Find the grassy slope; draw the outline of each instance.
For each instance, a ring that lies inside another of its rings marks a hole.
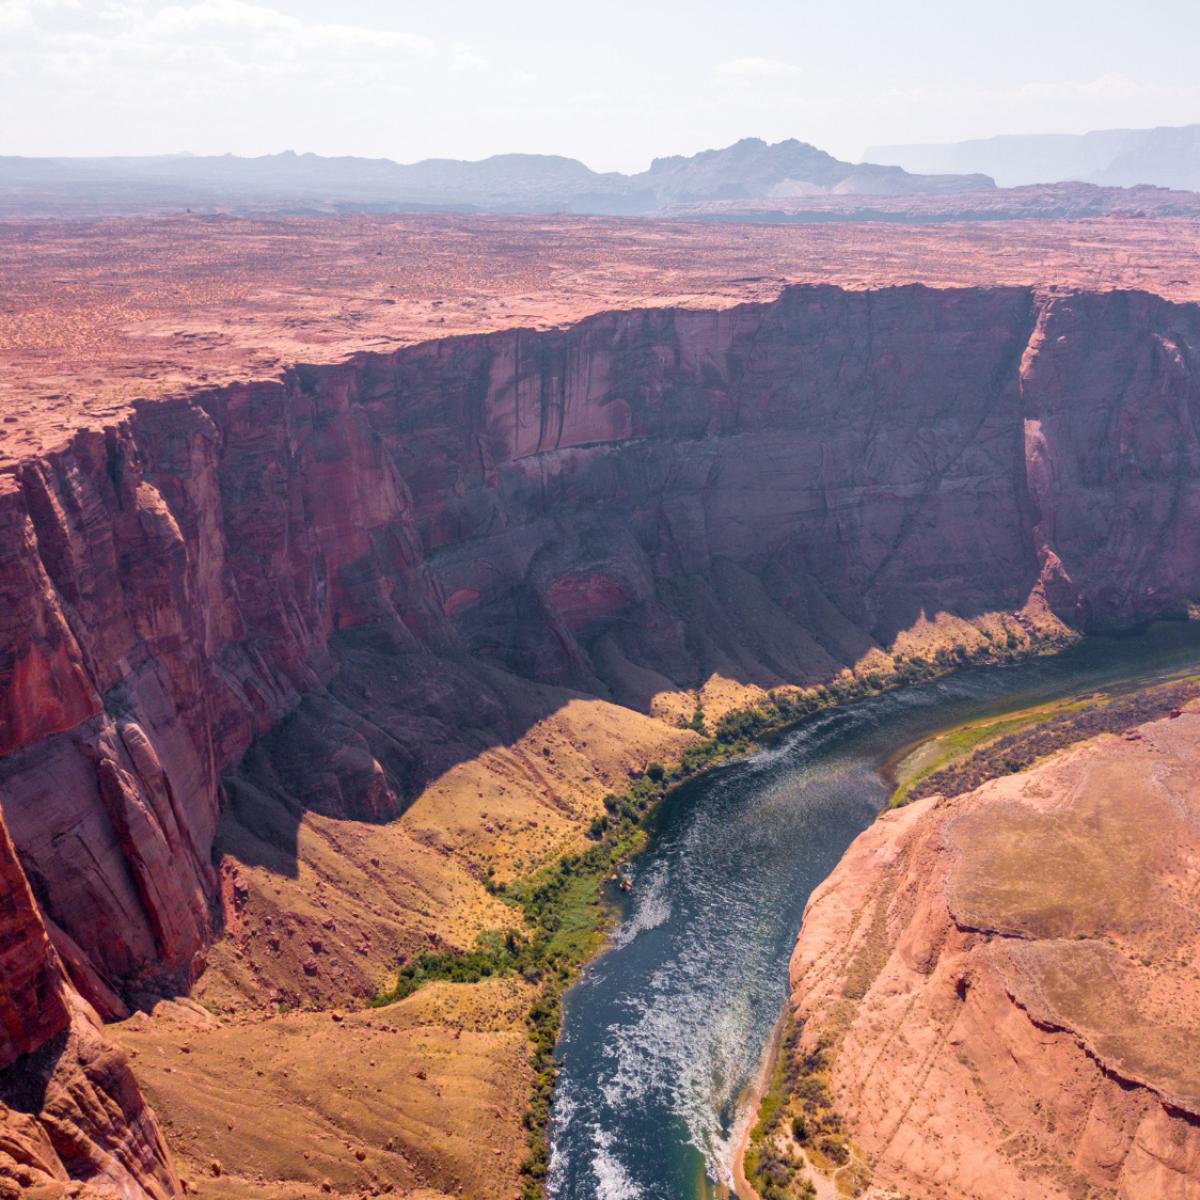
[[[952,796],[968,791],[993,778],[1023,770],[1061,749],[1104,733],[1122,733],[1148,721],[1163,717],[1200,695],[1200,677],[1195,675],[1127,692],[1099,692],[1036,706],[980,722],[969,723],[941,733],[909,752],[894,771],[895,787],[889,803],[893,807],[933,794]]]

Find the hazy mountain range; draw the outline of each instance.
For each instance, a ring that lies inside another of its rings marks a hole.
[[[896,195],[945,194],[994,188],[993,180],[979,174],[914,175],[899,167],[844,162],[810,145],[793,139],[773,144],[749,137],[721,150],[655,159],[648,170],[637,174],[597,173],[577,160],[560,156],[508,154],[473,162],[435,158],[406,165],[389,160],[285,153],[251,158],[230,155],[87,158],[0,157],[0,211],[59,213],[102,211],[127,212],[177,210],[271,211],[432,209],[619,214],[645,214],[676,204],[817,195]]]
[[[1163,195],[1113,191],[1147,185],[1200,193],[1200,125],[1171,128],[1099,131],[1083,135],[1014,135],[942,145],[879,146],[869,149],[864,163],[849,163],[795,138],[771,144],[755,137],[693,155],[656,158],[645,172],[595,172],[577,159],[551,155],[504,154],[477,161],[432,158],[408,165],[389,160],[285,152],[261,157],[171,155],[167,156],[77,158],[0,157],[0,215],[69,216],[178,212],[270,213],[424,211],[556,212],[611,215],[680,215],[702,219],[767,219],[766,212],[792,219],[960,219],[1094,215],[1098,211],[1163,213]],[[1003,189],[1059,183],[1075,191],[1021,195]],[[1171,204],[1190,213],[1194,195],[1176,195]],[[1078,182],[1099,185],[1101,194],[1079,192]]]
[[[1146,184],[1185,190],[1200,190],[1200,124],[1173,127],[1104,130],[1081,134],[1008,135],[944,144],[882,145],[870,147],[864,156],[874,162],[897,164],[913,172],[980,172],[989,175],[1002,187],[1066,181],[1090,182],[1106,186],[1126,187]]]

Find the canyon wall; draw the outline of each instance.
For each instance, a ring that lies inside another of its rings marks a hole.
[[[31,1194],[49,1200],[75,1196],[106,1200],[163,1200],[182,1194],[162,1133],[139,1088],[126,1055],[103,1035],[97,1014],[72,989],[51,942],[4,823],[0,817],[0,1018],[0,1196],[8,1200]]]
[[[1200,714],[1189,711],[1117,737],[1108,735],[954,799],[931,798],[885,815],[857,839],[830,878],[812,895],[791,965],[792,1007],[802,1031],[793,1053],[797,1097],[826,1097],[856,1149],[850,1173],[870,1195],[1028,1200],[1191,1200],[1200,1195],[1200,1079],[1196,1067],[1197,939],[1196,878],[1200,855],[1200,798],[1195,771]]]
[[[821,681],[846,668],[874,669],[935,645],[1021,644],[1060,621],[1082,629],[1184,613],[1200,592],[1197,310],[1138,293],[1041,295],[1019,288],[855,292],[800,286],[775,301],[714,312],[659,310],[598,315],[568,329],[453,338],[138,407],[135,415],[21,464],[0,479],[0,802],[43,926],[75,989],[106,1019],[195,981],[222,915],[213,848],[223,804],[250,786],[330,816],[389,821],[445,770],[516,737],[545,711],[511,702],[507,680],[529,680],[643,710],[716,677],[764,687]],[[25,1038],[8,1001],[3,1024]]]

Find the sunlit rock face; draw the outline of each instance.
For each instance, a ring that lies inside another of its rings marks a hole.
[[[1102,738],[949,801],[933,797],[886,815],[859,838],[810,903],[791,966],[794,1012],[802,1027],[797,1060],[825,1046],[831,1099],[851,1137],[875,1168],[876,1182],[922,1199],[950,1193],[972,1199],[1098,1196],[1135,1200],[1200,1197],[1200,1082],[1195,1057],[1200,927],[1192,899],[1200,854],[1200,796],[1195,771],[1200,715],[1189,711],[1124,735]]]
[[[1016,630],[1113,625],[1184,612],[1200,590],[1195,429],[1197,312],[1141,294],[1043,296],[1022,288],[846,290],[798,286],[776,301],[710,312],[661,309],[598,315],[568,329],[459,337],[144,405],[103,431],[82,431],[63,449],[21,461],[0,483],[0,800],[25,877],[72,983],[103,1017],[119,1017],[139,994],[186,989],[197,977],[220,916],[213,848],[226,777],[255,743],[242,778],[332,816],[388,821],[446,769],[520,733],[542,714],[510,704],[497,672],[648,710],[655,696],[696,687],[712,676],[763,686],[817,681],[882,655],[914,628],[946,629],[954,641],[1001,615]]]

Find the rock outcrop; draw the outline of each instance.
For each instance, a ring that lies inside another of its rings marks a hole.
[[[166,1200],[183,1194],[158,1124],[145,1102],[125,1054],[103,1035],[97,1014],[71,989],[20,867],[4,822],[0,817],[0,1197],[10,1200],[27,1195],[53,1200],[73,1195],[103,1200]]]
[[[0,927],[0,1071],[68,1028],[70,1015],[61,986],[62,978],[43,923],[3,821],[0,816],[0,907],[3,923]]]
[[[817,1051],[826,1053],[832,1105],[872,1170],[878,1194],[971,1200],[1115,1197],[1125,1200],[1189,1200],[1200,1195],[1200,1081],[1196,1068],[1199,924],[1194,896],[1200,851],[1200,795],[1195,770],[1200,714],[1187,711],[1119,738],[1109,735],[952,800],[931,798],[885,815],[860,837],[809,904],[791,967],[799,1072]]]
[[[1196,514],[1200,461],[1195,422],[1200,311],[1141,294],[1043,296],[1022,288],[858,292],[803,286],[773,302],[708,313],[667,309],[597,315],[569,329],[459,337],[155,403],[0,476],[0,804],[39,913],[76,990],[107,1019],[194,983],[219,923],[239,902],[221,890],[212,854],[223,803],[269,793],[288,811],[387,822],[453,767],[514,739],[572,697],[597,697],[645,711],[716,676],[757,687],[820,681],[846,668],[880,669],[920,647],[914,629],[972,649],[1061,627],[1117,624],[1182,613],[1200,591]],[[261,829],[286,876],[297,854],[294,824]],[[29,1030],[5,1013],[13,1044],[34,1042],[58,1020],[52,1003]],[[37,977],[33,939],[13,942],[12,970]]]

